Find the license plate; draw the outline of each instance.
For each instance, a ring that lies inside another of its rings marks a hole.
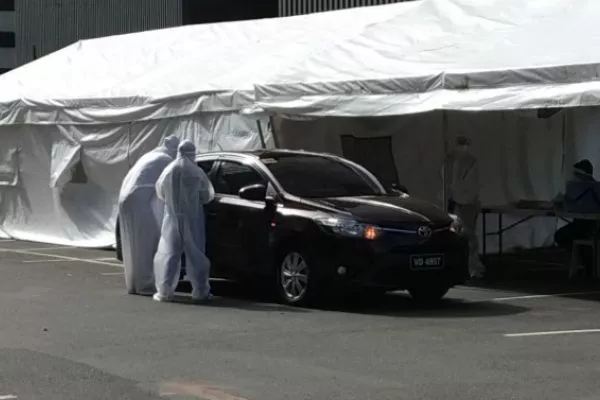
[[[414,270],[419,270],[440,269],[444,267],[444,258],[443,254],[434,254],[430,255],[416,255],[410,256],[410,268]]]

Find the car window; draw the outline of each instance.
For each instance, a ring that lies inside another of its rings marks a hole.
[[[214,162],[214,160],[208,160],[204,161],[201,161],[197,163],[199,167],[203,169],[206,174],[209,174],[213,166]]]
[[[307,198],[318,198],[375,195],[382,194],[380,187],[371,178],[347,164],[334,159],[320,156],[292,154],[263,159],[263,162],[286,191],[294,195]]]
[[[229,161],[222,161],[215,184],[215,192],[221,194],[238,195],[240,189],[246,186],[260,183],[264,184],[266,182],[261,175],[253,168],[245,164]]]

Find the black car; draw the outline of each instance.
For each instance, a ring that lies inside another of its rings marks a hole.
[[[206,206],[207,255],[212,261],[211,277],[241,280],[258,278],[272,283],[284,303],[298,305],[312,304],[323,294],[337,288],[353,288],[381,292],[406,289],[417,300],[429,301],[441,299],[452,286],[463,283],[468,279],[468,243],[461,231],[460,221],[437,207],[393,189],[387,189],[366,169],[343,158],[327,154],[281,150],[207,153],[197,157],[198,165],[206,171],[214,185],[216,196],[215,201]]]

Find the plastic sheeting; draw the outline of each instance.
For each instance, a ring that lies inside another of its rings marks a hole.
[[[80,125],[30,125],[0,126],[0,137],[2,141],[0,152],[0,171],[5,171],[0,176],[8,185],[0,185],[0,236],[30,241],[87,247],[107,247],[114,245],[118,194],[122,181],[130,167],[144,154],[156,147],[165,136],[172,134],[192,140],[201,152],[223,148],[236,150],[260,148],[261,143],[257,130],[256,121],[226,114],[208,114],[175,119],[144,121],[128,124]],[[273,146],[270,130],[264,129],[267,147]],[[221,132],[233,132],[227,136]]]
[[[0,186],[13,187],[17,186],[19,182],[19,150],[16,148],[7,147],[1,149],[0,158]]]
[[[451,110],[501,110],[552,107],[592,106],[600,104],[600,34],[597,29],[600,4],[597,0],[530,0],[420,0],[408,9],[402,5],[391,6],[387,20],[372,24],[353,37],[312,55],[272,77],[270,82],[256,84],[258,104],[264,109],[290,114],[352,116],[398,115],[444,109]]]

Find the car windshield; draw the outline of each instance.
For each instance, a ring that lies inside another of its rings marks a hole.
[[[261,159],[282,186],[288,193],[301,197],[310,198],[319,198],[376,195],[382,194],[380,186],[367,175],[347,164],[330,158],[312,155],[286,154]]]

